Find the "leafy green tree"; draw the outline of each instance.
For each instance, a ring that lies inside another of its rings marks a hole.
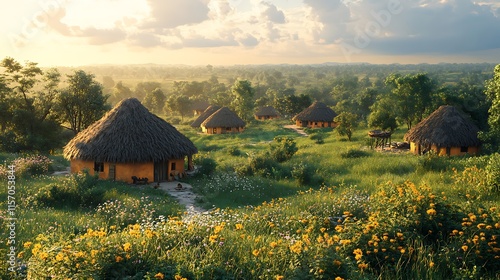
[[[2,116],[0,119],[2,130],[2,134],[0,138],[0,143],[1,149],[13,152],[24,150],[28,150],[47,151],[57,147],[61,144],[60,135],[61,130],[53,112],[54,101],[60,79],[60,75],[57,69],[49,69],[45,73],[33,62],[27,62],[23,65],[12,58],[6,57],[0,64],[4,69],[3,73],[0,77],[0,106],[2,110]]]
[[[166,97],[162,90],[160,88],[156,88],[151,92],[147,93],[142,102],[144,106],[154,113],[157,114],[161,113],[163,108],[165,105],[166,101]]]
[[[396,114],[394,110],[394,105],[392,99],[385,97],[383,97],[371,106],[371,112],[368,118],[368,126],[371,127],[383,130],[387,130],[394,131],[398,126],[396,118]]]
[[[67,75],[68,79],[68,87],[60,93],[57,99],[59,115],[62,121],[69,124],[69,129],[74,132],[75,135],[102,117],[106,111],[110,110],[110,106],[107,102],[108,96],[103,94],[101,84],[96,81],[93,74],[88,74],[82,70],[76,70],[73,74]]]
[[[158,82],[147,81],[149,82],[139,82],[136,86],[134,92],[134,96],[139,100],[144,100],[146,96],[155,90],[161,88],[161,84]],[[160,110],[160,112],[162,107],[163,109],[163,104]]]
[[[112,89],[112,94],[110,97],[110,102],[113,104],[117,103],[122,100],[125,99],[129,98],[134,97],[134,94],[130,88],[124,85],[122,81],[118,81]]]
[[[283,162],[289,160],[298,150],[296,143],[293,138],[289,137],[279,137],[279,136],[274,138],[274,142],[272,143],[271,144],[271,157],[278,162]]]
[[[248,121],[252,119],[253,112],[254,106],[254,99],[253,101],[255,91],[251,84],[251,82],[247,80],[237,80],[233,85],[231,89],[234,99],[232,103],[233,108],[236,112],[243,120]]]
[[[395,109],[398,113],[398,117],[402,122],[406,123],[408,129],[410,129],[414,123],[422,120],[425,114],[431,109],[433,92],[436,84],[424,73],[419,73],[417,74],[402,76],[398,74],[391,74],[386,80],[386,85],[390,87],[394,96],[395,105]]]
[[[352,113],[346,112],[342,112],[334,118],[334,123],[335,121],[338,125],[335,129],[340,136],[347,136],[348,140],[351,141],[351,138],[354,130],[357,126],[357,122],[358,116]]]
[[[170,112],[178,112],[181,116],[181,120],[183,120],[184,115],[190,111],[191,109],[192,101],[187,96],[183,95],[170,95],[167,99],[164,107],[164,111],[167,115]]]
[[[491,103],[491,107],[489,109],[489,115],[488,119],[489,131],[481,135],[483,141],[487,142],[487,145],[489,149],[497,151],[499,150],[500,138],[500,64],[495,67],[494,72],[494,76],[490,79],[486,81],[486,88],[485,92],[488,98]]]
[[[281,113],[285,115],[293,116],[299,113],[303,110],[311,105],[312,103],[311,97],[309,95],[301,94],[299,95],[290,95],[283,97],[277,98],[274,103],[274,107]]]

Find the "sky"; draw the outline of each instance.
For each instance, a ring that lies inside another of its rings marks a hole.
[[[328,62],[390,64],[439,63],[443,62],[456,63],[500,62],[500,0],[267,0],[25,0],[21,1],[9,1],[0,12],[3,23],[0,27],[0,54],[14,58],[20,62],[31,61],[43,66],[77,66],[101,64],[181,64],[185,65],[286,64],[314,64]]]

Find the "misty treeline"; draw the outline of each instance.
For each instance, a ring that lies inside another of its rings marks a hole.
[[[125,98],[134,97],[139,99],[149,110],[175,124],[189,124],[193,119],[193,111],[212,105],[227,106],[247,121],[252,121],[253,112],[262,106],[273,106],[286,118],[290,118],[316,101],[324,102],[340,115],[349,116],[349,122],[355,122],[362,127],[385,130],[408,129],[427,116],[441,105],[453,105],[469,115],[482,131],[482,138],[489,143],[494,143],[493,131],[497,131],[499,121],[493,120],[499,114],[500,70],[492,64],[460,64],[380,65],[362,64],[352,65],[332,64],[310,65],[213,66],[209,65],[201,67],[148,65],[132,65],[122,66],[106,65],[81,67],[79,71],[68,67],[30,71],[37,64],[29,62],[23,65],[8,58],[2,62],[3,73],[0,79],[0,106],[6,114],[2,114],[0,148],[7,151],[44,150],[60,147],[67,138],[77,133],[99,118],[113,105]],[[28,114],[31,121],[19,120],[20,113]],[[8,64],[17,63],[18,67],[14,69]],[[49,130],[43,126],[52,126]]]

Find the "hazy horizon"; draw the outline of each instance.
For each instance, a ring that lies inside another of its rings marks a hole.
[[[56,66],[119,65],[142,64],[200,66],[209,64],[216,66],[283,64],[365,63],[376,64],[500,63],[500,3],[494,0],[475,1],[441,0],[387,0],[383,1],[369,0],[278,0],[272,1],[250,0],[185,0],[181,1],[139,0],[91,0],[87,1],[61,0],[42,0],[28,4],[19,2],[9,4],[9,8],[0,11],[2,17],[6,23],[1,28],[4,39],[0,41],[0,50],[4,56],[9,56],[21,61],[31,61],[45,67]]]

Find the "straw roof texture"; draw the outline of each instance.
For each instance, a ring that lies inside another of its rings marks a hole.
[[[226,127],[244,127],[246,124],[242,119],[228,108],[226,107],[222,107],[206,119],[201,125],[202,126],[207,128]]]
[[[255,113],[255,116],[279,116],[278,112],[276,111],[274,107],[270,106],[265,106],[267,107],[263,107]]]
[[[435,145],[439,147],[463,147],[478,146],[481,144],[477,136],[479,130],[477,126],[457,109],[453,106],[445,105],[440,107],[425,119],[416,125],[405,134],[404,139],[407,141],[413,142],[425,146]]]
[[[212,105],[207,108],[206,108],[204,112],[199,115],[193,123],[191,123],[191,127],[200,127],[201,124],[210,116],[222,107],[216,105]]]
[[[331,122],[337,115],[332,109],[325,104],[321,102],[316,101],[312,105],[305,109],[294,117],[293,120],[306,121],[310,121]]]
[[[64,157],[69,160],[74,159],[89,160],[103,162],[154,162],[180,158],[197,153],[197,149],[192,142],[174,127],[162,119],[151,113],[134,97],[120,102],[104,116],[99,120],[75,136],[64,148]]]

